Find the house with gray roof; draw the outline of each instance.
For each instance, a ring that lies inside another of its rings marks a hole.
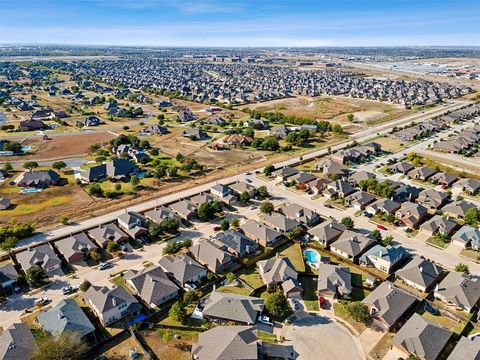
[[[230,189],[234,192],[232,193],[238,197],[242,194],[242,193],[247,192],[251,198],[255,197],[257,190],[254,186],[248,183],[242,181],[238,181],[234,183],[229,185]]]
[[[198,207],[203,204],[206,203],[208,203],[214,200],[214,198],[211,194],[207,193],[201,193],[194,196],[193,196],[189,199],[191,203]]]
[[[348,175],[350,171],[348,167],[335,161],[330,158],[324,158],[326,159],[321,159],[315,162],[315,167],[317,171],[322,171],[323,175],[329,177],[334,176],[342,178]]]
[[[320,263],[319,266],[317,289],[318,296],[339,297],[348,296],[352,293],[351,273],[349,267],[337,265]]]
[[[366,266],[372,266],[388,274],[389,273],[400,264],[410,257],[408,250],[403,247],[399,245],[391,246],[393,245],[385,246],[377,244],[365,252],[359,259],[359,264]]]
[[[290,131],[290,129],[285,126],[286,125],[281,124],[269,130],[269,135],[274,136],[275,136],[280,139],[285,139]]]
[[[119,244],[120,243],[128,241],[129,236],[116,225],[113,223],[109,223],[103,224],[95,228],[88,230],[87,233],[97,244],[104,248],[105,248],[109,241],[113,241]]]
[[[261,214],[259,217],[261,221],[265,224],[269,226],[277,231],[285,233],[290,231],[301,225],[300,223],[295,220],[291,219],[280,213],[272,213],[271,215],[267,214]]]
[[[478,277],[459,272],[451,272],[435,287],[434,294],[435,298],[439,299],[447,303],[455,306],[467,312],[471,312],[480,299],[480,282]]]
[[[204,265],[211,271],[215,273],[219,273],[226,270],[234,264],[237,260],[237,258],[226,250],[219,246],[214,242],[210,240],[206,239],[199,242],[193,246],[188,249],[192,255],[200,264]]]
[[[367,171],[358,171],[350,175],[349,180],[349,181],[353,186],[357,186],[358,187],[362,181],[366,181],[370,179],[374,179],[376,178],[375,174],[372,173]]]
[[[202,309],[201,311],[203,318],[213,320],[228,321],[232,321],[238,324],[252,325],[256,322],[259,315],[263,312],[264,306],[264,299],[237,294],[215,291],[214,289],[201,305]]]
[[[279,181],[286,181],[288,178],[293,176],[299,173],[300,172],[296,169],[288,166],[286,166],[273,172],[272,175],[274,177]]]
[[[401,204],[397,202],[387,198],[385,199],[379,199],[366,206],[365,209],[367,212],[373,215],[382,214],[395,214],[395,213],[401,206]]]
[[[33,247],[25,251],[20,252],[16,254],[17,261],[19,262],[25,272],[27,272],[32,266],[37,265],[43,268],[49,276],[56,274],[63,275],[63,271],[61,269],[61,260],[54,251],[50,244],[46,243],[39,246]]]
[[[396,276],[408,285],[420,291],[425,292],[429,291],[441,276],[444,270],[433,261],[425,258],[422,256],[415,256],[412,260],[401,269],[396,271]]]
[[[437,360],[447,345],[453,333],[452,332],[429,321],[420,315],[415,313],[405,324],[392,339],[392,345],[404,352],[407,356],[411,354],[423,360]]]
[[[349,230],[345,230],[335,242],[330,245],[331,251],[341,256],[354,261],[358,259],[363,253],[376,244],[375,240],[362,234]]]
[[[317,241],[324,246],[328,246],[339,238],[343,232],[347,230],[346,226],[333,220],[328,220],[308,230],[308,233],[312,236],[313,240]]]
[[[6,210],[10,207],[11,203],[10,199],[4,197],[0,197],[0,210]],[[0,180],[2,177],[0,173],[0,175]]]
[[[123,276],[126,282],[129,287],[134,290],[147,306],[152,307],[157,307],[166,302],[178,296],[179,292],[179,287],[174,283],[170,279],[161,267],[157,266],[158,267],[145,268],[141,270],[130,270]]]
[[[207,276],[207,269],[195,260],[186,254],[179,254],[181,255],[173,256],[170,255],[162,257],[159,261],[158,264],[166,273],[172,277],[179,283],[181,287],[185,288],[188,284],[192,284]]]
[[[444,188],[451,187],[454,182],[458,180],[458,177],[455,176],[448,173],[441,172],[432,176],[430,180],[431,181],[436,184],[440,185]]]
[[[459,341],[447,359],[448,360],[480,360],[480,341],[477,336],[473,339],[470,339],[464,336],[461,336]]]
[[[160,206],[148,211],[144,213],[145,217],[151,221],[157,223],[161,223],[164,219],[168,218],[173,219],[181,223],[181,218],[173,211],[167,207],[163,206]]]
[[[212,195],[218,198],[225,203],[230,204],[231,204],[237,201],[237,197],[234,195],[234,191],[227,185],[221,184],[218,183],[211,187],[210,191]]]
[[[47,187],[57,185],[60,179],[60,175],[52,170],[46,170],[42,171],[26,171],[19,175],[15,180],[16,185],[20,187],[47,188]]]
[[[411,163],[405,162],[400,162],[394,164],[388,168],[390,173],[400,173],[405,175],[411,171],[415,169],[415,168]]]
[[[83,338],[93,334],[95,330],[95,326],[90,321],[87,316],[74,299],[64,299],[52,308],[37,315],[37,319],[42,328],[48,333],[53,336],[67,332],[75,332],[79,337]]]
[[[183,219],[189,221],[193,220],[196,216],[197,206],[194,205],[194,204],[187,200],[183,200],[169,205],[170,208],[175,212]]]
[[[451,216],[458,219],[464,219],[464,218],[466,214],[470,209],[478,207],[476,205],[468,201],[462,200],[458,200],[448,204],[441,209],[444,214]]]
[[[87,169],[80,172],[80,177],[81,181],[86,183],[95,182],[101,181],[107,178],[111,178],[117,180],[121,180],[128,179],[135,174],[140,170],[138,166],[134,163],[128,159],[113,159],[112,161],[97,165]]]
[[[367,192],[363,191],[359,191],[345,197],[345,203],[354,208],[358,210],[363,210],[370,204],[374,202],[377,198],[371,194]]]
[[[285,291],[284,292],[287,297],[292,297],[300,295],[304,290],[298,282],[298,274],[288,257],[277,257],[257,262],[257,267],[264,284],[268,286],[282,286],[284,282],[291,280],[294,282],[295,288],[293,292]]]
[[[14,360],[29,359],[32,353],[38,348],[33,335],[26,323],[15,323],[6,328],[0,336],[0,359],[5,360]]]
[[[474,195],[480,192],[480,180],[468,178],[464,178],[457,181],[453,186],[454,189],[458,189],[460,191],[465,192],[469,194]]]
[[[317,179],[318,178],[314,175],[310,173],[306,172],[299,172],[299,173],[293,176],[292,179],[293,180],[298,184],[301,185],[305,185]]]
[[[143,214],[136,212],[130,211],[126,211],[118,217],[117,220],[119,225],[127,234],[133,238],[140,238],[143,236],[148,235],[148,227],[149,225],[147,220]]]
[[[340,198],[344,198],[352,194],[357,191],[347,182],[342,180],[336,180],[327,185],[327,187],[322,193],[325,197],[330,198],[338,197]]]
[[[416,203],[419,204],[432,211],[436,210],[443,206],[448,202],[449,198],[449,194],[445,192],[441,192],[433,189],[426,189],[419,193],[417,200],[416,198]]]
[[[300,205],[296,204],[287,204],[287,205],[280,207],[277,211],[285,215],[287,218],[292,219],[305,225],[310,226],[317,223],[320,219],[320,216],[314,211]]]
[[[457,223],[444,217],[440,215],[436,215],[424,223],[420,226],[420,230],[427,235],[432,236],[438,233],[447,236],[451,235],[458,225]]]
[[[262,224],[254,220],[250,220],[240,227],[246,236],[252,239],[264,247],[271,246],[275,243],[282,238],[283,234],[280,232],[268,226]]]
[[[1,266],[0,267],[0,286],[3,290],[6,295],[9,295],[13,293],[13,287],[19,274],[18,273],[14,266],[10,263],[7,263]]]
[[[375,323],[385,330],[389,331],[397,325],[404,319],[407,318],[409,313],[413,311],[416,303],[416,297],[402,289],[394,285],[390,281],[385,281],[372,291],[362,302],[366,306],[373,317]]]
[[[452,237],[452,241],[456,244],[464,248],[468,248],[470,247],[474,250],[478,251],[480,248],[480,229],[465,225],[458,230]]]
[[[69,237],[59,240],[54,243],[56,247],[65,258],[71,264],[84,261],[89,255],[93,251],[99,250],[98,248],[82,231]]]
[[[234,229],[229,229],[229,230],[217,233],[210,238],[215,243],[229,252],[240,258],[253,253],[258,249],[258,244],[253,240],[248,237],[244,234]]]
[[[407,173],[407,176],[412,179],[416,179],[426,181],[431,178],[431,177],[437,173],[438,172],[434,169],[426,167],[420,167],[412,170]]]
[[[423,220],[427,214],[427,208],[419,204],[414,203],[410,202],[403,202],[400,208],[395,213],[395,217],[401,221],[404,225],[412,229],[418,226]]]

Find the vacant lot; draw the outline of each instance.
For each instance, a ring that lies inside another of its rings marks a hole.
[[[280,112],[286,115],[293,115],[313,119],[323,120],[330,119],[341,124],[348,124],[347,115],[354,114],[354,120],[363,123],[377,123],[389,120],[393,118],[408,114],[410,111],[388,104],[375,101],[342,97],[325,96],[313,97],[298,96],[293,98],[283,99],[248,105],[247,107],[261,111],[272,112]]]
[[[156,332],[154,331],[142,331],[141,334],[148,345],[157,356],[161,359],[174,359],[178,360],[187,359],[191,359],[190,353],[192,344],[198,340],[198,333],[189,331],[185,331],[162,329]],[[175,339],[173,335],[179,335],[180,339]]]

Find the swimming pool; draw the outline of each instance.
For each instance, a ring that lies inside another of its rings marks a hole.
[[[30,189],[23,189],[19,192],[22,193],[34,193],[41,192],[41,189],[32,188]]]
[[[30,146],[21,146],[21,151],[24,152],[30,151],[32,147]]]
[[[304,255],[306,260],[307,265],[308,265],[313,268],[318,269],[320,261],[320,255],[317,251],[310,249],[308,249],[304,251]]]

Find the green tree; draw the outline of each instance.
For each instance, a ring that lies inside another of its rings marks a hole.
[[[63,161],[57,161],[52,164],[52,168],[59,171],[67,167],[66,163]]]
[[[258,197],[262,198],[263,199],[268,198],[270,195],[266,186],[262,185],[257,189],[257,193]]]
[[[227,273],[226,276],[227,283],[229,283],[229,284],[233,282],[236,278],[235,274],[234,274],[230,272],[231,273]]]
[[[122,187],[123,186],[119,183],[118,183],[116,184],[115,185],[115,191],[120,192]]]
[[[239,197],[239,200],[244,203],[248,203],[250,200],[251,199],[249,193],[246,191],[245,191],[241,193]]]
[[[39,166],[37,162],[33,161],[29,161],[25,162],[23,166],[24,168],[29,170],[30,171],[34,170],[33,169],[38,167]]]
[[[389,235],[385,237],[381,242],[383,246],[392,246],[394,243],[393,236],[391,235]]]
[[[455,266],[455,271],[459,272],[463,272],[464,273],[469,274],[469,267],[468,265],[463,263],[460,263]]]
[[[120,246],[115,241],[111,240],[110,239],[107,243],[106,247],[106,251],[109,253],[115,253],[119,251],[120,250]]]
[[[263,172],[266,176],[270,176],[273,171],[275,171],[275,167],[272,165],[267,165],[263,170]]]
[[[160,224],[162,231],[169,234],[177,234],[179,229],[180,225],[179,221],[173,218],[168,217],[164,219],[163,219]]]
[[[43,281],[47,278],[47,274],[43,268],[37,265],[33,265],[33,266],[29,268],[26,272],[26,279],[29,283],[31,285],[34,287],[38,287],[42,285]]]
[[[382,235],[380,231],[376,229],[371,232],[371,237],[376,241],[380,243],[382,240]]]
[[[352,230],[354,227],[355,226],[354,221],[351,217],[344,217],[343,219],[342,217],[341,223],[347,227],[347,229]]]
[[[12,163],[6,162],[3,167],[3,170],[8,173],[12,171],[13,170],[13,166],[10,164]]]
[[[186,321],[187,316],[186,315],[186,311],[184,306],[181,302],[177,301],[172,306],[169,311],[169,317],[175,321],[179,322],[183,325]]]
[[[160,237],[163,233],[163,229],[161,225],[153,222],[149,224],[149,229],[148,227],[149,234],[152,238],[156,239]]]
[[[186,291],[183,296],[182,299],[183,304],[186,306],[196,302],[200,297],[197,291]]]
[[[246,128],[242,131],[242,133],[243,135],[251,138],[254,138],[255,135],[254,130],[252,127],[248,127]]]
[[[79,289],[83,292],[84,292],[88,290],[90,288],[91,284],[88,280],[85,280],[80,284]]]
[[[104,196],[104,192],[100,185],[97,183],[93,183],[95,184],[91,184],[88,188],[88,193],[93,196],[98,197],[102,197]]]
[[[223,219],[220,226],[222,231],[225,231],[229,229],[230,228],[230,224],[228,220],[226,218],[224,219]]]
[[[360,302],[352,302],[345,307],[348,312],[356,322],[367,323],[371,320],[371,315],[366,307]]]
[[[348,114],[347,117],[347,121],[352,122],[353,122],[354,118],[354,115],[352,114]]]
[[[94,250],[89,253],[89,257],[94,261],[99,262],[101,260],[101,256],[98,252]]]
[[[239,228],[240,224],[238,218],[233,218],[235,219],[232,219],[231,227],[235,228]]]
[[[480,211],[477,207],[473,207],[466,212],[464,219],[465,223],[473,227],[477,227],[480,222]]]
[[[64,225],[67,225],[69,222],[69,217],[64,214],[62,214],[59,218],[59,222]]]
[[[267,295],[265,302],[265,308],[272,316],[283,319],[287,317],[293,313],[293,312],[284,294],[280,290],[275,292]]]
[[[132,175],[130,179],[130,183],[133,189],[135,190],[139,184],[140,182],[139,178],[135,175]]]
[[[271,214],[274,210],[274,206],[272,202],[266,200],[262,202],[260,206],[260,211],[263,213],[271,215]]]
[[[61,360],[80,360],[84,359],[88,349],[87,345],[79,334],[75,332],[65,332],[50,336],[45,336],[38,344],[38,348],[30,355],[29,359],[34,360],[54,360],[52,359]]]
[[[280,147],[278,139],[274,136],[268,136],[264,138],[262,142],[261,147],[265,150],[277,151]]]

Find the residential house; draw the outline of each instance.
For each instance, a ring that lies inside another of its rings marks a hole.
[[[250,220],[241,226],[241,230],[245,233],[246,236],[252,239],[264,247],[271,246],[278,241],[282,237],[282,233],[276,230],[262,224],[254,220]]]
[[[55,245],[60,252],[65,258],[68,262],[72,264],[84,261],[89,255],[93,251],[97,251],[98,249],[96,245],[82,232],[76,234],[66,238],[56,241]]]
[[[87,116],[83,122],[84,126],[87,127],[99,126],[99,125],[103,124],[103,121],[98,118],[99,117],[93,116]]]
[[[400,173],[405,175],[409,173],[411,171],[415,169],[415,168],[411,163],[405,162],[400,162],[392,165],[388,168],[390,173]]]
[[[437,281],[443,273],[443,269],[434,262],[421,256],[415,256],[410,262],[401,269],[396,271],[396,276],[408,285],[420,291],[425,292],[429,291],[431,288]]]
[[[480,282],[478,277],[459,272],[451,272],[435,287],[434,294],[435,298],[439,299],[458,308],[468,312],[471,312],[480,299]]]
[[[448,204],[441,209],[443,213],[449,216],[451,216],[458,219],[464,219],[466,214],[469,210],[473,208],[477,208],[478,207],[474,204],[470,202],[462,200],[458,200]]]
[[[438,209],[447,203],[449,199],[449,194],[445,192],[440,192],[433,189],[426,189],[419,193],[416,203],[423,206],[429,210],[433,211]]]
[[[245,146],[250,146],[253,141],[254,140],[250,137],[239,134],[231,134],[225,136],[220,139],[215,141],[212,145],[212,147],[219,149],[241,148]]]
[[[423,220],[427,214],[427,208],[421,205],[410,202],[405,202],[401,204],[400,209],[396,211],[395,216],[398,219],[406,226],[411,229],[417,227]]]
[[[65,333],[66,332],[75,333],[75,335],[81,338],[94,337],[94,333],[96,329],[87,316],[74,299],[63,299],[62,301],[49,310],[41,312],[37,315],[37,320],[44,331],[53,336]]]
[[[251,198],[255,197],[257,192],[257,189],[252,185],[242,181],[238,181],[234,183],[229,185],[230,189],[234,192],[232,193],[238,197],[242,194],[242,193],[247,192]]]
[[[408,250],[403,247],[399,245],[393,246],[383,246],[379,244],[371,248],[360,257],[359,262],[361,265],[368,266],[372,266],[388,274],[389,273],[400,264],[410,257]]]
[[[370,248],[375,245],[375,240],[362,234],[358,233],[349,230],[345,230],[335,242],[330,245],[331,251],[341,256],[354,261],[358,259],[362,254]]]
[[[114,286],[112,289],[105,286],[100,286],[92,285],[84,294],[84,298],[86,302],[100,321],[102,325],[106,326],[118,321],[127,316],[139,314],[141,306],[137,301],[134,296],[129,293],[126,289],[120,286]]]
[[[11,202],[10,199],[4,197],[0,197],[0,210],[6,210],[11,206]]]
[[[265,224],[269,226],[277,231],[285,233],[291,231],[302,224],[295,220],[291,219],[280,213],[272,213],[271,215],[267,214],[261,214],[259,218]]]
[[[201,305],[202,309],[201,312],[204,319],[233,322],[239,324],[252,325],[256,323],[257,319],[263,311],[264,307],[264,299],[237,294],[216,291],[214,290],[203,302]]]
[[[164,220],[168,218],[175,220],[181,223],[181,218],[172,210],[164,206],[160,206],[148,211],[144,213],[145,217],[151,221],[156,223],[160,223]]]
[[[454,189],[458,189],[460,191],[465,192],[471,195],[474,195],[480,192],[480,180],[467,178],[465,178],[457,181],[453,186]]]
[[[344,164],[347,162],[361,162],[368,158],[372,155],[375,155],[381,152],[381,145],[377,143],[371,142],[371,143],[360,145],[350,148],[338,151],[331,156],[332,160],[336,161],[339,163]]]
[[[345,266],[336,265],[320,263],[319,266],[317,289],[318,296],[337,297],[350,296],[352,290],[351,275],[350,268]]]
[[[287,204],[287,205],[280,207],[277,211],[285,216],[290,219],[294,220],[307,226],[313,225],[317,223],[321,220],[320,216],[314,211],[297,204]]]
[[[286,126],[282,124],[283,125],[279,125],[269,130],[269,135],[274,136],[280,139],[285,139],[290,131],[290,129],[286,127]]]
[[[322,194],[326,197],[329,198],[339,197],[340,198],[344,198],[352,194],[357,191],[347,182],[342,180],[337,180],[332,182],[331,182],[323,192]]]
[[[480,358],[480,342],[477,337],[470,339],[464,336],[461,336],[459,341],[447,359],[448,360],[468,360],[466,359],[479,360]]]
[[[133,238],[140,238],[144,236],[148,235],[148,228],[149,224],[145,216],[137,212],[126,211],[118,217],[117,220],[120,228],[122,228],[127,234]]]
[[[442,188],[448,188],[452,186],[454,182],[458,181],[458,177],[455,176],[448,173],[440,172],[432,176],[430,180],[434,183],[442,186]]]
[[[183,219],[189,221],[193,220],[196,216],[197,207],[194,204],[187,200],[183,200],[169,205],[170,208],[175,212]]]
[[[14,360],[29,359],[32,353],[38,349],[35,339],[29,327],[26,323],[20,322],[22,323],[15,323],[6,328],[0,336],[0,359],[5,360]]]
[[[89,168],[85,170],[80,172],[80,177],[83,182],[93,182],[105,180],[107,178],[118,180],[123,180],[129,178],[140,170],[138,166],[131,161],[127,159],[114,159],[112,161]]]
[[[365,207],[365,210],[369,213],[373,215],[382,214],[395,214],[396,211],[400,209],[401,205],[401,204],[397,202],[387,198],[388,199],[379,199],[370,204]]]
[[[207,276],[207,272],[206,268],[186,254],[182,254],[175,256],[164,256],[159,260],[158,264],[166,273],[170,275],[179,283],[181,287],[185,288],[194,283]]]
[[[63,273],[60,268],[61,268],[61,260],[54,251],[50,244],[46,243],[35,247],[29,248],[28,250],[17,253],[16,257],[24,272],[26,272],[33,266],[37,265],[43,268],[48,275],[56,273]]]
[[[330,158],[325,158],[327,159],[322,159],[315,162],[315,166],[316,170],[322,172],[324,176],[330,177],[334,177],[343,178],[349,174],[349,168],[335,161]]]
[[[349,182],[354,186],[359,187],[361,182],[366,181],[370,179],[376,179],[376,175],[372,173],[367,171],[358,171],[349,176]]]
[[[3,290],[3,293],[8,296],[14,293],[13,287],[15,286],[18,275],[19,275],[13,264],[9,263],[7,263],[1,266],[0,267],[0,286]]]
[[[148,135],[163,135],[168,133],[169,132],[167,128],[167,127],[156,124],[150,124],[142,130],[142,133]]]
[[[373,203],[376,199],[376,197],[369,193],[364,191],[359,191],[345,197],[345,203],[350,206],[358,210],[364,210],[369,204]]]
[[[367,296],[362,302],[368,309],[373,318],[375,324],[386,331],[390,331],[406,319],[411,312],[413,312],[416,302],[416,297],[404,290],[394,285],[388,281],[384,281]]]
[[[426,167],[420,167],[412,170],[407,173],[408,178],[416,179],[424,181],[426,181],[438,172],[434,169],[433,169]]]
[[[442,215],[436,215],[424,223],[420,226],[420,230],[427,235],[432,236],[438,233],[439,234],[447,236],[451,235],[457,226],[457,223],[441,216]]]
[[[225,203],[230,204],[231,204],[237,201],[237,197],[235,195],[234,197],[234,192],[229,186],[221,184],[216,184],[210,189],[210,193],[214,196],[218,198]]]
[[[229,230],[217,233],[209,238],[214,242],[222,248],[223,248],[237,257],[241,258],[250,254],[255,253],[258,248],[258,244],[256,242],[237,230],[229,229]]]
[[[480,248],[480,229],[469,226],[462,226],[452,237],[452,242],[464,248],[471,248],[477,252]]]
[[[316,194],[321,194],[327,187],[331,182],[331,180],[327,178],[319,178],[315,180],[308,183],[307,186],[310,190],[311,190]]]
[[[264,284],[268,286],[282,286],[285,296],[290,297],[296,297],[301,296],[303,289],[298,281],[298,274],[291,262],[289,258],[283,257],[279,258],[277,255],[277,257],[257,262],[257,267]]]
[[[198,207],[203,204],[208,203],[214,200],[214,197],[208,193],[201,193],[194,196],[193,196],[189,199],[191,203]]]
[[[30,120],[25,120],[20,122],[19,127],[19,131],[24,131],[22,132],[31,131],[36,131],[43,130],[47,128],[47,125],[42,121],[41,120],[29,119]]]
[[[392,199],[393,200],[401,203],[406,202],[413,202],[418,196],[422,189],[406,184],[399,186],[394,192]]]
[[[446,347],[453,333],[446,329],[429,321],[420,315],[415,313],[405,324],[392,339],[392,345],[405,353],[407,358],[410,354],[422,360],[434,360],[438,359]]]
[[[317,178],[316,176],[310,173],[306,172],[299,172],[299,173],[293,176],[292,179],[293,180],[296,182],[297,186],[307,188],[307,184],[311,182],[316,180]]]
[[[46,188],[52,186],[57,185],[60,179],[59,174],[52,170],[48,170],[44,171],[28,171],[24,172],[15,179],[15,183],[20,187]]]
[[[113,241],[118,244],[124,242],[128,241],[129,237],[126,233],[121,230],[118,226],[113,223],[106,223],[108,224],[99,225],[98,227],[88,230],[87,233],[94,241],[104,249],[109,241]]]
[[[237,259],[236,257],[220,247],[210,240],[203,240],[194,245],[189,250],[193,256],[200,264],[204,265],[211,271],[215,273],[219,273],[226,270],[230,267],[235,263]]]
[[[277,170],[272,173],[273,177],[277,179],[279,181],[285,181],[289,178],[299,173],[300,172],[296,169],[288,166],[286,166],[282,168]]]
[[[185,128],[182,132],[181,134],[183,137],[187,137],[193,140],[204,140],[208,138],[208,135],[205,130],[196,128]]]
[[[339,238],[343,233],[343,232],[347,230],[346,226],[333,220],[329,220],[322,223],[308,230],[308,232],[312,237],[314,241],[317,241],[324,246],[328,246]]]
[[[176,298],[179,294],[179,287],[173,282],[170,279],[164,270],[158,266],[151,267],[140,270],[129,270],[124,274],[124,278],[128,286],[135,291],[145,304],[150,308],[157,307],[170,300]]]

